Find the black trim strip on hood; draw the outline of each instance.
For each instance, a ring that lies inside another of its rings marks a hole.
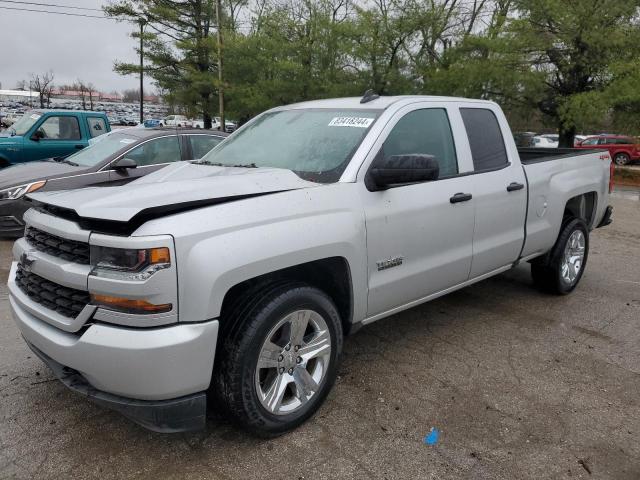
[[[210,206],[262,196],[291,191],[287,189],[274,191],[205,199],[146,208],[140,211],[128,221],[120,221],[80,216],[75,210],[46,203],[31,199],[26,200],[32,203],[34,208],[44,213],[63,218],[75,222],[83,229],[110,235],[128,236],[148,221],[170,215]]]

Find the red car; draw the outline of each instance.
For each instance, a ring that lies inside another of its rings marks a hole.
[[[577,145],[576,148],[591,149],[607,149],[615,164],[620,166],[630,164],[628,163],[640,160],[640,145],[637,140],[631,137],[612,135],[601,135],[587,138]]]

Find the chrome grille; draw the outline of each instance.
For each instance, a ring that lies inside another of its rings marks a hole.
[[[32,227],[28,227],[25,233],[25,239],[31,246],[44,253],[69,261],[80,264],[89,264],[90,260],[90,251],[88,243],[65,239]]]
[[[21,264],[18,264],[15,280],[17,286],[35,302],[47,308],[55,311],[66,317],[75,318],[91,300],[88,292],[65,287],[45,279],[33,273],[26,271]]]

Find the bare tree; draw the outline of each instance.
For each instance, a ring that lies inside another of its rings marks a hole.
[[[97,92],[95,90],[95,86],[91,83],[85,84],[89,98],[89,100],[90,110],[93,111],[94,109],[94,97]]]
[[[31,74],[31,79],[30,84],[32,89],[38,92],[40,104],[40,108],[45,108],[45,100],[47,104],[47,106],[50,105],[50,98],[52,93],[54,76],[53,72],[51,70],[42,74]]]
[[[74,86],[78,92],[79,90],[80,94],[82,103],[83,110],[87,110],[86,105],[87,87],[84,82],[80,79],[78,79],[74,85]]]

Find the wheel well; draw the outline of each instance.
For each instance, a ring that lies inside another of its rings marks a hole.
[[[581,218],[591,228],[595,214],[595,210],[597,205],[597,196],[596,192],[589,192],[584,194],[573,197],[569,199],[565,207],[563,219],[570,218]]]
[[[7,159],[1,156],[0,157],[0,168],[3,168],[8,166],[11,165],[10,161]]]
[[[304,282],[321,290],[332,298],[338,310],[345,335],[349,333],[352,324],[353,296],[350,270],[347,260],[342,257],[330,257],[286,268],[265,274],[242,282],[232,287],[225,295],[221,309],[222,318],[243,294],[279,281],[286,280]]]

